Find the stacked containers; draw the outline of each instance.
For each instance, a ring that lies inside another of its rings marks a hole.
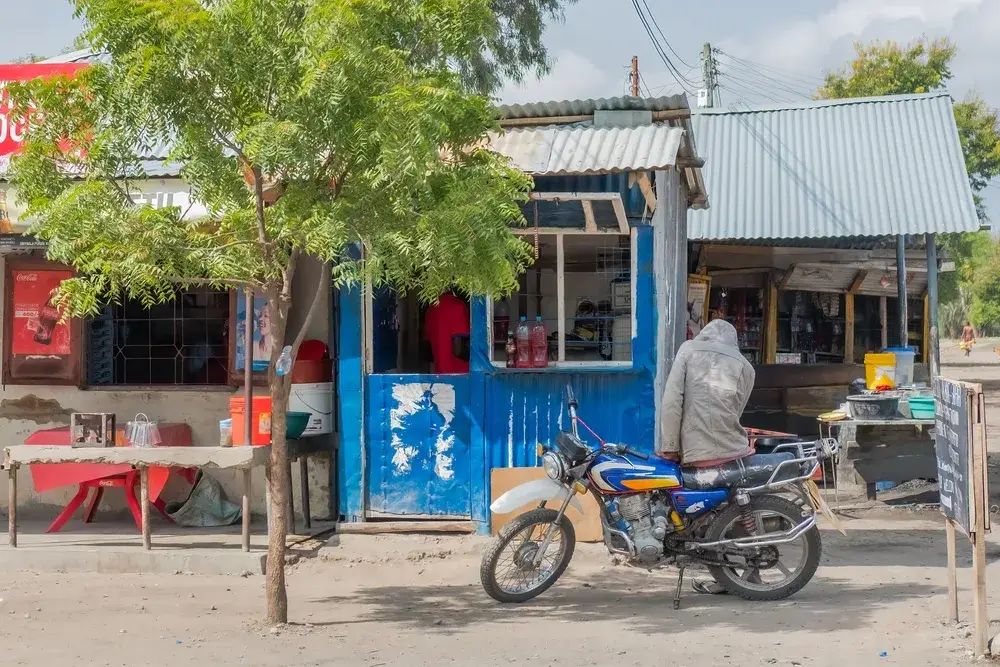
[[[894,383],[896,387],[910,385],[913,383],[915,352],[913,348],[907,347],[898,347],[894,348],[886,348],[886,353],[891,353],[894,357]]]

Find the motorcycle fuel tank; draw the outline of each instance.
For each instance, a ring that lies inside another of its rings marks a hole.
[[[653,456],[646,461],[626,454],[622,456],[601,454],[593,462],[588,474],[593,485],[604,493],[631,493],[663,489],[679,488],[681,484],[681,472],[678,464]]]

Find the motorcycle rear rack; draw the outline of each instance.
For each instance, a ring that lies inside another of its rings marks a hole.
[[[770,533],[760,536],[727,539],[710,542],[691,542],[686,544],[689,550],[705,549],[742,548],[753,548],[791,543],[816,526],[817,519],[815,515],[811,515],[790,529],[781,533]]]
[[[776,467],[765,484],[754,487],[743,487],[742,490],[749,494],[771,491],[793,484],[797,484],[812,478],[819,469],[823,460],[835,454],[839,448],[835,439],[826,439],[819,441],[789,443],[776,446],[771,453],[778,453],[784,450],[791,450],[797,458],[780,462]],[[784,479],[777,479],[784,469],[796,467],[800,473],[804,464],[810,465],[807,473]]]

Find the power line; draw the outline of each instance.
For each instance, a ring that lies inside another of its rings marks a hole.
[[[759,91],[758,94],[763,95],[766,93],[780,101],[793,104],[795,100],[788,97],[788,91],[781,89],[775,89],[773,87],[769,90],[767,85],[762,85],[760,81],[756,80],[749,80],[720,70],[720,75],[725,75],[729,80],[742,84],[752,90],[755,89]],[[805,97],[797,93],[792,93],[793,97]]]
[[[691,69],[696,68],[684,60],[672,46],[659,26],[646,0],[640,0],[648,13],[653,25],[659,33],[663,41],[681,64]]]
[[[797,81],[801,84],[811,88],[817,85],[825,83],[824,78],[795,73],[790,71],[738,57],[720,49],[716,49],[717,53],[752,69],[763,70],[768,70],[780,76]]]
[[[769,76],[765,74],[753,70],[734,62],[729,62],[726,66],[732,69],[728,76],[733,76],[732,70],[750,79],[757,85],[774,87],[785,92],[797,97],[803,97],[809,99],[812,97],[812,92],[805,89]]]
[[[697,87],[697,84],[684,76],[670,58],[665,51],[654,33],[649,21],[639,4],[640,0],[632,0],[632,5],[656,51],[672,76],[686,93],[694,95],[688,85]]]

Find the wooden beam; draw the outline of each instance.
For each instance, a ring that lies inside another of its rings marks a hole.
[[[558,347],[557,360],[564,363],[566,354],[565,349],[566,312],[565,295],[565,262],[564,237],[561,235],[556,238],[557,244],[557,291]]]
[[[596,192],[592,193],[586,192],[531,192],[529,198],[533,200],[544,201],[577,201],[581,200],[602,201],[609,201],[616,200],[621,201],[621,195],[617,192]]]
[[[372,521],[361,523],[339,523],[335,532],[342,534],[388,534],[411,533],[474,533],[477,525],[471,521],[449,521],[414,520],[410,521]]]
[[[797,268],[797,264],[792,263],[786,270],[784,274],[777,287],[779,291],[785,290],[787,285],[794,274]]]
[[[765,339],[764,364],[772,364],[776,363],[777,345],[778,305],[778,291],[773,279],[770,275],[768,278],[767,306],[767,313],[765,325]]]
[[[679,120],[691,118],[691,109],[674,109],[672,110],[654,111],[652,115],[654,121],[663,120]]]
[[[682,169],[703,168],[705,163],[704,158],[690,157],[677,157],[675,161],[675,168]]]
[[[593,119],[593,114],[584,114],[580,115],[572,115],[543,117],[523,118],[513,118],[503,119],[499,122],[501,127],[546,126],[547,125],[564,124],[588,121]]]
[[[845,293],[845,310],[844,355],[844,363],[849,364],[854,364],[855,330],[855,295],[851,292]]]
[[[628,234],[630,233],[628,221],[624,205],[620,197],[616,197],[612,202],[618,223],[619,231],[623,234]]]
[[[852,295],[860,292],[862,284],[869,274],[869,270],[863,269],[858,271],[848,291]]]
[[[593,202],[589,200],[582,200],[581,203],[583,210],[585,221],[585,231],[593,233],[598,231],[593,209]]]
[[[888,348],[888,332],[887,309],[887,296],[880,296],[880,312],[881,334],[881,343],[882,349]]]
[[[646,202],[646,206],[652,214],[656,208],[656,196],[653,190],[652,184],[646,171],[639,174],[637,181]]]

